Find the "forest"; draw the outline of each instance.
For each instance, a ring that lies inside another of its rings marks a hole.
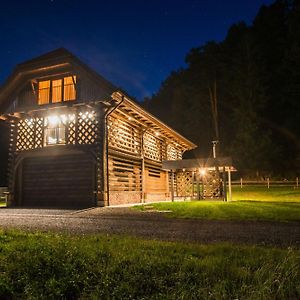
[[[219,140],[218,149],[218,156],[232,156],[235,166],[242,174],[250,176],[269,176],[288,177],[299,175],[300,163],[300,142],[299,138],[300,126],[300,0],[279,0],[268,6],[262,6],[251,24],[240,22],[230,27],[224,40],[220,42],[210,41],[189,51],[185,58],[186,66],[173,72],[165,79],[157,93],[143,101],[144,107],[199,146],[191,153],[187,153],[186,157],[211,157],[211,140]]]

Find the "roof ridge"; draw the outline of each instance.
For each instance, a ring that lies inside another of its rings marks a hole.
[[[23,67],[27,65],[29,65],[40,62],[41,61],[46,61],[53,58],[53,59],[58,57],[66,57],[71,56],[75,57],[70,51],[63,47],[62,47],[55,49],[33,58],[25,61],[16,65],[16,68]]]

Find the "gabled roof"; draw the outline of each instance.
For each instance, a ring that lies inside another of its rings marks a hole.
[[[172,138],[176,140],[185,150],[189,150],[193,149],[197,147],[194,143],[189,140],[160,120],[140,106],[139,104],[132,100],[130,98],[127,94],[122,91],[119,91],[113,94],[118,94],[123,98],[123,102],[119,100],[119,104],[118,109],[125,111],[129,115],[143,122],[145,126],[145,128],[149,127],[153,132],[158,133],[167,138]]]
[[[33,64],[38,64],[42,61],[44,62],[48,61],[52,59],[56,59],[59,57],[70,57],[74,56],[71,52],[66,49],[62,47],[60,48],[59,48],[41,55],[34,58],[21,63],[17,65],[17,68],[24,66],[35,65]]]
[[[11,75],[0,89],[0,116],[7,101],[11,100],[11,95],[17,92],[27,80],[34,76],[38,76],[39,72],[46,72],[52,70],[59,70],[65,67],[78,67],[84,70],[88,76],[94,80],[98,84],[103,86],[107,92],[108,98],[112,99],[113,94],[118,94],[125,99],[121,106],[127,110],[139,114],[142,119],[163,134],[181,141],[180,144],[186,149],[192,149],[198,147],[193,143],[185,138],[167,125],[148,112],[134,101],[133,99],[114,85],[85,64],[69,51],[64,48],[60,48],[19,64],[16,67]],[[121,101],[117,99],[117,103]]]
[[[41,72],[45,72],[48,70],[61,69],[65,67],[69,67],[73,66],[78,67],[84,69],[91,78],[95,80],[103,86],[109,91],[108,95],[110,95],[118,88],[96,72],[80,60],[74,55],[69,51],[64,48],[60,48],[19,64],[16,67],[11,74],[0,88],[0,114],[4,105],[5,106],[6,102],[10,100],[10,96],[16,93],[25,81],[32,76],[38,75]]]

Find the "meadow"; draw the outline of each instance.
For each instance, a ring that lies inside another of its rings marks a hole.
[[[300,251],[298,247],[281,248],[266,246],[253,246],[229,243],[203,244],[150,240],[121,235],[92,234],[88,235],[72,235],[65,233],[38,232],[0,229],[0,299],[179,299],[300,299]],[[135,209],[153,209],[170,211],[166,216],[186,218],[240,220],[299,221],[299,190],[287,191],[282,188],[271,191],[259,190],[253,187],[234,192],[234,202],[200,201],[158,203],[136,207]]]
[[[300,254],[298,249],[281,249],[264,247],[227,244],[201,245],[176,242],[167,242],[144,240],[130,237],[99,235],[73,236],[64,234],[12,231],[6,231],[0,230],[0,299],[79,299],[233,299],[299,299],[300,295],[299,279],[300,275]]]

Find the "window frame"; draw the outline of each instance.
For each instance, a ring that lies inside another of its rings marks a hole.
[[[49,121],[49,117],[52,117],[50,116],[46,116],[44,122],[43,132],[44,138],[43,136],[44,143],[44,147],[54,146],[61,145],[66,145],[67,143],[67,124],[64,123],[61,116],[62,115],[58,116],[57,117],[59,121],[55,126],[50,126]],[[50,130],[54,130],[55,132],[55,136],[56,142],[54,143],[50,143],[48,142],[49,132]],[[64,140],[64,142],[60,142],[59,140],[60,136],[60,130],[63,130]]]
[[[43,78],[37,80],[37,104],[40,106],[63,103],[68,102],[76,101],[77,100],[78,92],[77,84],[78,80],[78,76],[75,74],[67,74],[67,75],[51,77],[47,77]],[[64,88],[65,90],[64,79],[71,76],[75,91],[75,98],[71,100],[65,100],[64,97]],[[49,92],[49,102],[45,103],[39,103],[40,89],[40,82],[44,82],[45,81],[50,81]],[[53,81],[57,81],[55,80],[61,80],[62,85],[61,86],[61,101],[57,101],[53,102]]]

